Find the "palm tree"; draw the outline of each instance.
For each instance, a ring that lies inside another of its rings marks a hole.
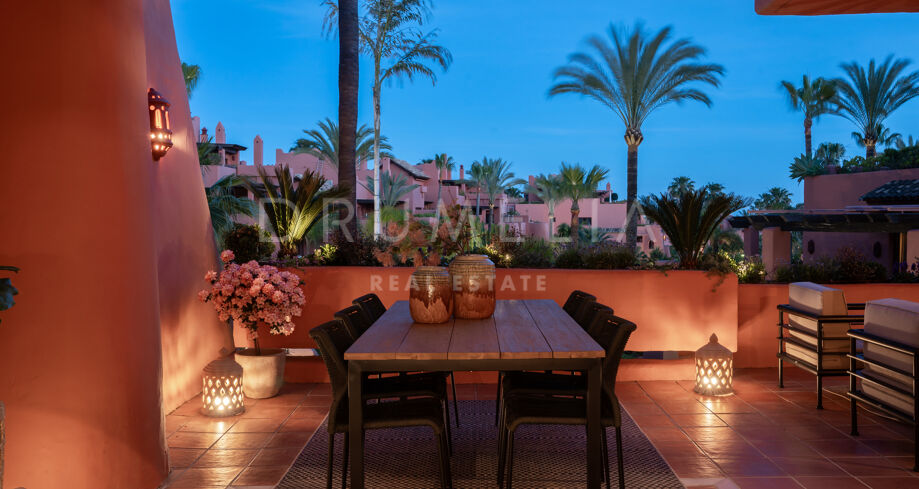
[[[382,207],[387,208],[396,207],[403,198],[414,190],[420,186],[417,184],[410,184],[406,176],[399,174],[393,175],[389,172],[384,171],[381,175],[381,190],[380,194]],[[368,175],[365,188],[373,194],[376,187],[375,186],[373,177]]]
[[[638,214],[635,206],[637,199],[637,154],[639,146],[643,140],[642,125],[654,110],[666,104],[698,101],[710,107],[711,100],[695,83],[716,87],[720,85],[719,76],[725,72],[721,65],[695,62],[706,54],[706,50],[687,39],[679,39],[664,47],[671,35],[672,27],[666,27],[650,36],[639,22],[632,30],[616,29],[611,25],[608,31],[609,41],[599,36],[589,36],[587,45],[596,53],[578,52],[569,56],[567,65],[557,69],[554,74],[556,82],[549,91],[550,96],[568,93],[576,94],[598,101],[615,112],[625,125],[625,139],[628,149],[627,172],[627,197],[628,219],[626,230],[626,243],[633,249],[637,241]]]
[[[919,72],[904,73],[910,62],[905,59],[894,60],[891,54],[882,64],[877,64],[873,58],[866,69],[855,62],[840,65],[848,78],[836,80],[837,92],[836,102],[839,106],[840,114],[850,120],[857,126],[861,141],[866,149],[866,158],[875,157],[877,144],[881,135],[878,131],[882,129],[884,120],[899,107],[919,94]]]
[[[454,159],[445,153],[435,155],[433,162],[438,171],[437,174],[437,196],[435,204],[435,226],[439,226],[440,221],[441,209],[442,173],[446,171],[451,174],[455,167]]]
[[[488,158],[487,157],[483,157],[482,161],[474,161],[470,168],[469,175],[476,183],[476,193],[475,216],[478,218],[480,210],[480,198],[482,190],[485,185],[486,166],[482,162],[487,162]]]
[[[357,131],[359,79],[360,27],[358,11],[358,0],[338,0],[336,5],[333,0],[327,0],[335,5],[339,37],[339,75],[338,86],[339,98],[338,117],[340,125],[338,179],[339,186],[349,192],[346,196],[351,214],[345,228],[352,237],[357,237],[358,229],[356,216],[357,204],[356,200],[357,182],[356,178],[357,156]]]
[[[808,76],[804,74],[801,87],[797,87],[791,82],[782,80],[780,87],[784,89],[789,105],[792,110],[804,112],[805,155],[812,156],[812,142],[811,129],[813,124],[821,115],[834,113],[836,109],[833,102],[837,92],[833,81],[818,77],[812,83]]]
[[[540,200],[547,205],[550,236],[555,236],[555,207],[564,197],[562,190],[560,179],[556,176],[549,176],[541,174],[535,177],[534,186],[528,187],[528,192],[532,193]]]
[[[743,240],[740,235],[736,230],[724,230],[719,227],[713,233],[709,241],[710,250],[716,253],[720,251],[725,251],[729,253],[734,253],[743,251]]]
[[[346,198],[349,194],[349,190],[340,186],[335,186],[325,189],[327,180],[319,174],[309,170],[304,171],[303,175],[295,181],[287,165],[275,165],[273,178],[269,176],[263,165],[256,168],[261,184],[257,185],[250,181],[246,182],[248,189],[261,199],[272,231],[279,241],[281,253],[291,256],[298,254],[307,234],[332,208],[336,199]]]
[[[594,165],[589,171],[579,164],[570,165],[562,162],[559,176],[562,195],[572,199],[570,227],[573,230],[579,229],[579,200],[596,196],[596,190],[601,181],[607,177],[609,171]],[[571,232],[571,238],[574,246],[579,246],[579,233]]]
[[[340,139],[339,127],[333,120],[327,118],[323,121],[317,122],[318,129],[304,130],[306,137],[297,139],[291,151],[295,153],[306,153],[317,157],[320,161],[317,172],[322,174],[322,165],[327,162],[337,169],[339,165]],[[372,129],[363,124],[356,132],[356,165],[360,165],[372,158],[372,148],[373,144]],[[390,144],[384,135],[380,141],[381,155],[385,157],[392,157]]]
[[[673,196],[677,196],[682,193],[688,191],[694,191],[695,182],[690,178],[686,176],[680,176],[678,177],[674,177],[671,183],[668,187],[668,193]]]
[[[903,136],[899,133],[891,133],[890,129],[882,124],[880,124],[872,131],[876,136],[875,148],[880,147],[885,147],[885,148],[894,146],[899,139]],[[864,134],[854,131],[850,134],[858,147],[866,147]]]
[[[203,73],[203,72],[199,65],[182,62],[181,67],[188,99],[190,99]]]
[[[845,156],[845,146],[840,143],[832,143],[824,142],[819,145],[815,153],[815,157],[819,160],[822,160],[825,165],[839,165]]]
[[[510,171],[511,163],[500,158],[492,159],[484,157],[482,163],[484,170],[484,179],[485,191],[489,198],[490,219],[489,220],[489,234],[493,233],[493,228],[495,221],[495,206],[497,197],[504,193],[507,188],[522,183],[522,180],[515,178],[514,173]]]
[[[235,224],[234,217],[241,215],[252,217],[255,212],[255,202],[245,197],[239,197],[233,194],[233,188],[244,185],[243,179],[235,175],[227,175],[216,182],[205,190],[212,226],[219,242],[221,242],[225,234],[233,229]]]
[[[902,136],[897,139],[894,145],[897,150],[903,150],[915,146],[919,145],[919,139],[914,140],[912,135],[909,135],[907,140],[904,140]]]
[[[431,15],[428,0],[365,0],[367,13],[360,21],[361,46],[364,52],[373,58],[372,97],[374,120],[374,178],[377,183],[380,177],[380,127],[381,95],[383,83],[405,79],[412,81],[416,76],[426,78],[436,83],[436,73],[430,65],[435,65],[446,71],[452,62],[452,53],[436,43],[438,34],[437,28],[426,33],[420,31]],[[374,193],[374,236],[380,236],[382,229],[379,217],[379,195]],[[333,0],[325,0],[324,4],[328,7],[326,18],[327,29],[337,14],[338,8]]]
[[[673,248],[679,257],[681,267],[690,269],[697,268],[705,246],[723,221],[732,213],[748,205],[749,201],[734,194],[714,194],[704,188],[699,190],[688,191],[676,196],[664,194],[642,197],[641,202],[645,215],[660,226],[667,235]]]
[[[758,198],[752,203],[755,210],[785,210],[792,209],[791,194],[787,189],[777,187],[773,187],[758,196]]]
[[[517,186],[512,186],[505,189],[504,194],[510,198],[519,199],[523,198],[524,194]]]

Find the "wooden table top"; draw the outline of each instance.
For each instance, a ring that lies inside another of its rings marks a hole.
[[[454,360],[565,358],[602,358],[606,352],[553,300],[498,300],[493,317],[477,320],[451,318],[448,322],[440,324],[426,324],[414,323],[410,315],[408,301],[398,301],[379,318],[345,353],[345,360]]]

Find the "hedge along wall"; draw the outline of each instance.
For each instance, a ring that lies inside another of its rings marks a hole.
[[[788,284],[743,284],[738,286],[738,349],[735,355],[735,366],[741,368],[777,367],[778,331],[778,313],[776,305],[788,303]],[[847,302],[855,303],[886,298],[895,298],[919,302],[919,285],[913,284],[827,284],[827,286],[843,290]]]
[[[722,344],[735,351],[737,347],[737,279],[731,274],[722,280],[697,271],[676,271],[665,273],[654,271],[608,270],[499,269],[496,278],[497,299],[551,299],[563,304],[571,290],[580,289],[596,295],[600,301],[614,308],[616,314],[635,322],[639,326],[629,341],[628,349],[641,351],[656,350],[692,351],[705,344],[712,333],[717,333]],[[289,270],[301,277],[306,300],[302,316],[296,320],[297,328],[291,336],[283,337],[260,333],[260,341],[264,347],[302,348],[315,346],[308,334],[309,329],[331,319],[336,311],[348,306],[353,299],[369,292],[377,293],[388,308],[397,300],[408,300],[408,285],[413,268],[355,267],[304,267]],[[320,381],[324,372],[303,372],[296,362],[289,362],[288,381]],[[246,343],[242,334],[237,330],[237,346]]]

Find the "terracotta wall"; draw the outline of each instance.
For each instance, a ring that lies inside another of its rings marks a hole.
[[[227,340],[205,305],[197,303],[194,294],[204,269],[215,261],[206,216],[190,135],[190,127],[167,0],[97,0],[93,2],[26,2],[5,11],[5,28],[0,31],[0,52],[7,68],[23,75],[2,77],[0,92],[6,94],[0,125],[0,144],[5,153],[0,173],[0,227],[3,231],[0,264],[21,266],[22,272],[12,278],[21,292],[13,309],[0,313],[0,400],[7,405],[4,487],[36,489],[152,489],[159,486],[168,474],[162,408],[186,399],[197,385],[202,361]],[[151,82],[173,102],[176,147],[158,164],[151,159],[146,93]]]
[[[232,348],[232,339],[227,325],[218,321],[212,306],[197,301],[197,292],[207,285],[203,279],[205,272],[216,267],[217,256],[202,179],[202,174],[197,159],[197,147],[177,51],[169,0],[145,0],[144,5],[146,48],[147,82],[169,100],[174,146],[167,155],[153,166],[153,209],[151,225],[156,231],[156,259],[159,288],[159,309],[163,357],[163,409],[167,414],[201,391],[201,371],[205,365],[216,358],[221,347]]]
[[[746,367],[755,368],[776,366],[778,313],[775,306],[788,302],[788,284],[741,284],[738,289],[738,348],[735,358],[735,365],[740,368]],[[842,289],[848,302],[863,302],[892,297],[911,301],[919,302],[919,285],[911,284],[851,284],[843,285],[829,284],[830,287]]]
[[[718,286],[718,278],[709,278],[703,272],[683,271],[665,273],[654,271],[629,271],[507,269],[498,269],[496,282],[498,299],[553,299],[562,305],[572,290],[581,289],[597,295],[598,300],[613,307],[617,314],[635,322],[639,327],[629,341],[629,350],[694,350],[706,343],[712,332],[717,333],[723,344],[734,350],[737,345],[737,280],[732,274]],[[332,318],[334,312],[349,305],[352,299],[371,291],[377,293],[388,307],[397,300],[408,300],[407,287],[412,268],[352,267],[306,267],[293,270],[303,279],[306,299],[303,316],[296,321],[298,329],[289,337],[267,337],[263,333],[264,344],[277,347],[314,347],[307,333],[310,328]]]

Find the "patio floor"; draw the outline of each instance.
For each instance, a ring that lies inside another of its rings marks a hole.
[[[898,488],[919,488],[919,476],[908,470],[912,465],[911,428],[864,412],[859,416],[861,437],[849,437],[848,401],[828,393],[824,396],[825,409],[817,412],[814,377],[794,369],[787,369],[785,390],[775,388],[776,369],[738,370],[735,379],[736,396],[713,398],[693,394],[691,382],[649,381],[620,383],[616,388],[621,402],[687,487],[748,488]],[[165,418],[171,468],[168,489],[271,488],[278,483],[325,416],[331,399],[329,386],[324,384],[288,384],[277,398],[247,401],[247,411],[241,416],[219,420],[198,415],[199,399],[192,399]],[[495,399],[495,384],[459,384],[456,391],[460,400]],[[845,391],[845,378],[829,379],[826,386],[836,393]]]

